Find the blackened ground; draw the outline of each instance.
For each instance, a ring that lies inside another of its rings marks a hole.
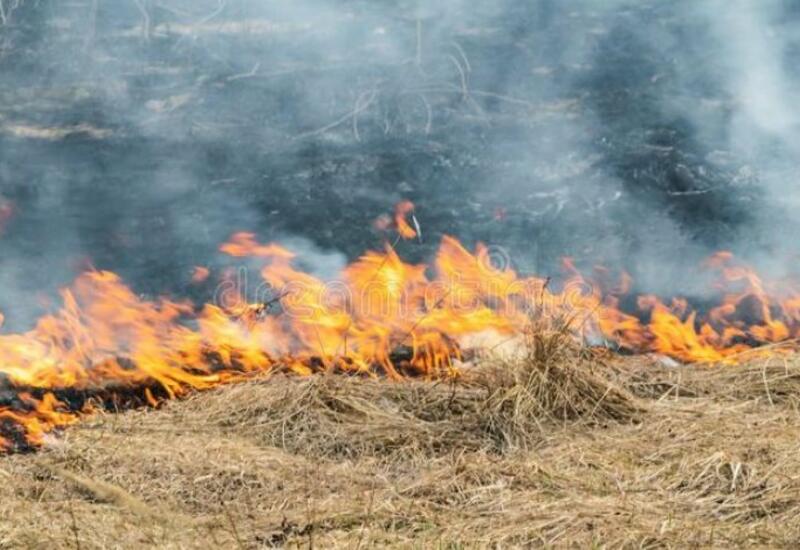
[[[680,3],[636,2],[636,7],[598,10],[548,0],[492,3],[488,6],[417,13],[406,3],[304,1],[290,13],[249,3],[179,2],[23,2],[0,30],[0,199],[13,205],[15,215],[4,229],[0,269],[12,283],[0,292],[0,308],[7,309],[25,291],[62,285],[87,264],[118,271],[140,291],[186,293],[192,266],[220,263],[215,247],[234,230],[253,230],[264,240],[302,236],[322,250],[342,251],[350,259],[382,242],[371,223],[403,197],[415,201],[425,240],[400,244],[400,252],[414,261],[429,258],[442,234],[454,234],[470,245],[478,240],[504,247],[520,270],[553,273],[562,255],[637,270],[637,258],[665,256],[678,264],[717,248],[736,248],[744,233],[757,240],[749,224],[760,203],[746,170],[725,154],[724,135],[698,137],[693,122],[665,108],[663,98],[723,100],[712,75],[688,86],[677,74],[676,65],[702,53],[701,28],[681,14]],[[673,37],[658,49],[641,41],[651,30]]]

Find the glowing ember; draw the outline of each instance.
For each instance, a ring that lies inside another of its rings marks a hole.
[[[496,341],[512,339],[526,327],[531,315],[569,317],[574,335],[590,342],[605,341],[633,352],[658,352],[682,361],[714,363],[736,361],[742,353],[764,344],[795,339],[800,331],[800,295],[787,285],[767,284],[727,253],[716,254],[705,267],[718,274],[719,304],[702,315],[681,298],[665,303],[653,296],[639,296],[637,311],[621,311],[619,305],[631,286],[625,275],[612,285],[589,282],[566,260],[563,281],[557,286],[547,278],[521,276],[510,269],[493,266],[485,246],[470,253],[455,238],[444,237],[432,266],[406,264],[389,244],[382,252],[369,252],[344,269],[337,281],[323,281],[294,267],[295,254],[276,244],[260,244],[252,234],[238,233],[219,249],[232,257],[258,259],[268,297],[250,304],[239,293],[223,303],[198,305],[164,299],[143,301],[113,273],[97,270],[82,274],[71,288],[61,291],[62,309],[41,319],[28,333],[0,335],[0,451],[27,449],[41,445],[46,432],[68,425],[99,407],[154,406],[168,398],[279,370],[305,376],[321,370],[400,379],[409,376],[438,377],[457,375],[464,344],[472,337],[492,335]],[[419,235],[405,220],[414,208],[410,203],[401,203],[396,212],[396,230],[407,239]],[[194,279],[202,282],[210,275],[206,268],[197,268]]]

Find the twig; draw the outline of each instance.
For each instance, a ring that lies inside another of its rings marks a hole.
[[[548,275],[545,279],[544,283],[542,286],[540,297],[540,300],[543,304],[544,300],[544,296],[546,291],[547,291],[552,280],[552,277]]]
[[[255,314],[257,318],[260,318],[264,313],[268,311],[269,307],[279,302],[285,297],[291,293],[291,290],[285,290],[280,293],[276,296],[266,301],[258,303],[255,307],[246,310],[237,316],[237,318],[242,318],[246,314],[251,312]]]
[[[417,18],[416,23],[416,52],[415,63],[417,67],[421,69],[422,61],[422,20],[419,18]]]
[[[419,243],[422,244],[422,231],[419,223],[415,215],[412,212],[411,217],[412,221],[414,225]]]
[[[467,83],[467,79],[465,71],[458,60],[452,55],[447,56],[456,67],[460,75],[461,83],[461,88],[464,99],[465,99],[469,96],[469,92]]]
[[[459,53],[463,61],[466,68],[467,72],[472,72],[472,68],[470,63],[463,49],[458,42],[454,41],[452,43],[453,45]]]
[[[358,96],[356,100],[354,109],[353,114],[353,130],[354,136],[357,142],[361,141],[359,132],[358,127],[358,115],[361,111],[361,103],[366,96],[372,93],[369,102],[371,102],[374,98],[376,93],[374,90],[370,92],[364,92]]]
[[[197,22],[198,25],[202,25],[209,22],[223,12],[227,4],[227,0],[218,0],[218,5],[217,9],[208,15],[204,17]]]
[[[793,338],[766,345],[750,348],[737,353],[732,354],[725,357],[726,360],[735,359],[740,359],[745,356],[753,354],[757,355],[765,351],[770,350],[796,346],[800,343],[800,338]]]
[[[427,98],[422,92],[416,95],[421,98],[421,99],[426,109],[427,117],[427,121],[425,127],[425,134],[428,135],[431,133],[432,127],[432,119],[433,115],[431,106]]]
[[[74,505],[72,501],[70,501],[69,510],[71,521],[70,529],[73,535],[74,542],[76,550],[81,550],[81,545],[79,535],[78,527],[76,517],[74,511]],[[0,0],[0,5],[3,2]]]
[[[358,540],[355,549],[358,550],[360,549],[363,542],[365,531],[366,526],[367,522],[371,520],[373,511],[374,500],[375,494],[375,489],[373,486],[368,504],[366,517],[361,527]]]
[[[308,517],[307,530],[308,542],[308,546],[309,550],[313,550],[314,546],[314,527],[316,520],[309,501],[307,499],[306,504]]]
[[[245,550],[245,546],[242,541],[239,534],[232,516],[224,500],[221,503],[227,519],[230,524],[231,529],[238,546],[241,550]]]
[[[489,97],[501,100],[510,103],[531,108],[535,108],[537,106],[532,102],[506,95],[488,91],[480,90],[476,90],[472,89],[474,90],[470,90],[471,95],[476,96]]]
[[[695,196],[709,193],[715,191],[720,188],[709,188],[705,189],[700,189],[684,191],[669,191],[666,193],[670,196]]]
[[[334,128],[335,128],[346,122],[360,113],[369,108],[377,95],[377,91],[374,91],[368,101],[358,107],[358,109],[347,114],[333,122],[321,128],[300,134],[292,138],[295,140],[299,140],[323,134]]]
[[[6,7],[6,0],[0,0],[0,26],[4,26],[10,22],[11,15],[14,11],[20,7],[21,0],[14,0],[13,4],[9,3]]]
[[[223,12],[227,4],[227,0],[218,0],[218,6],[214,11],[198,20],[193,23],[192,26],[198,26],[209,22]],[[182,45],[184,41],[190,38],[195,42],[197,39],[197,34],[190,31],[190,32],[180,37],[172,48],[175,49]],[[170,12],[177,13],[175,10],[169,9]]]
[[[252,69],[249,72],[245,73],[238,74],[231,76],[226,79],[227,82],[232,82],[241,79],[250,78],[256,76],[257,73],[260,67],[260,62],[256,62]]]
[[[150,16],[145,5],[144,6],[143,0],[132,0],[137,7],[142,15],[143,21],[142,23],[143,27],[142,32],[144,41],[149,41],[150,37],[150,29],[151,21]]]
[[[394,346],[390,346],[393,348],[402,345],[408,337],[412,335],[413,333],[420,325],[430,314],[433,311],[440,307],[443,303],[450,293],[449,289],[434,305],[434,306],[430,309],[414,323],[410,329],[406,333],[400,341]]]

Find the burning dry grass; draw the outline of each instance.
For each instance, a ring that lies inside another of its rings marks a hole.
[[[548,428],[560,422],[581,422],[591,424],[610,421],[631,422],[636,420],[643,409],[634,396],[592,372],[599,368],[577,352],[568,358],[560,354],[541,360],[528,356],[508,362],[498,361],[466,371],[457,379],[436,382],[422,381],[391,382],[374,379],[366,380],[334,375],[303,378],[275,378],[265,383],[231,388],[227,391],[193,400],[185,404],[187,420],[202,418],[203,424],[228,429],[251,426],[253,436],[263,445],[278,447],[293,453],[309,453],[316,457],[351,458],[363,456],[393,457],[410,453],[429,455],[455,450],[502,453],[531,446],[541,438]],[[230,399],[238,403],[234,411],[230,406]]]
[[[795,403],[800,391],[800,359],[787,357],[749,366],[713,369],[661,368],[640,358],[604,360],[566,344],[544,353],[541,347],[507,364],[495,362],[475,368],[454,381],[402,383],[341,376],[321,376],[302,379],[281,376],[200,394],[162,409],[101,416],[69,430],[39,454],[9,456],[0,461],[0,547],[104,548],[109,547],[198,547],[343,546],[356,548],[394,544],[445,547],[468,545],[606,545],[614,547],[660,547],[753,545],[792,546],[800,536],[800,432]]]

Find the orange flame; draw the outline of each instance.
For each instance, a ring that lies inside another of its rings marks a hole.
[[[210,275],[210,271],[208,268],[201,266],[195,266],[193,270],[191,281],[195,284],[200,284],[204,282],[208,279]]]
[[[140,298],[112,272],[88,271],[61,293],[62,308],[40,319],[30,332],[0,335],[0,450],[35,448],[43,443],[46,433],[71,424],[100,407],[158,405],[162,400],[277,370],[304,375],[324,371],[396,378],[456,376],[464,347],[478,335],[504,341],[522,334],[532,314],[555,316],[567,314],[576,337],[613,343],[634,352],[657,352],[685,362],[730,363],[758,345],[797,338],[800,333],[800,294],[790,284],[766,282],[727,253],[716,254],[705,267],[719,275],[714,287],[721,297],[718,305],[703,314],[679,298],[666,303],[653,296],[638,296],[636,309],[624,312],[619,306],[632,287],[627,275],[614,282],[605,270],[597,270],[595,280],[584,277],[569,260],[565,260],[566,276],[558,287],[545,277],[521,276],[510,268],[491,265],[489,250],[480,244],[473,253],[452,237],[444,237],[432,266],[406,264],[390,245],[382,252],[369,252],[345,268],[336,281],[325,281],[294,267],[295,254],[276,244],[260,244],[251,233],[237,233],[219,249],[235,258],[253,257],[262,263],[261,276],[270,293],[253,304],[242,297],[201,305],[162,299],[150,301]],[[397,208],[407,216],[409,206]]]
[[[404,239],[412,239],[418,236],[418,231],[412,227],[406,220],[407,216],[412,215],[415,208],[415,205],[410,201],[406,200],[397,204],[395,208],[395,224],[399,235]]]

